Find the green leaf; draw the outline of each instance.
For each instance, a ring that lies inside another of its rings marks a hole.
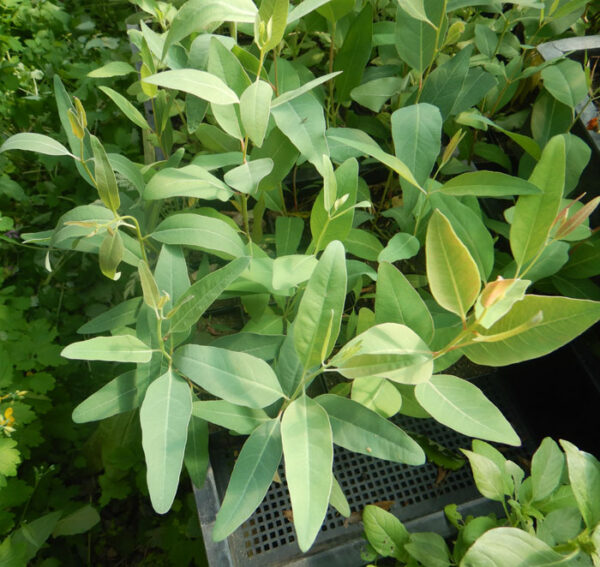
[[[333,481],[332,467],[333,461],[333,449],[331,428],[326,411],[316,402],[304,395],[291,403],[285,411],[281,424],[281,432],[285,465],[286,479],[290,495],[296,532],[300,549],[305,552],[311,547],[318,533],[326,514]]]
[[[555,551],[545,543],[536,537],[519,528],[505,527],[499,527],[487,531],[470,547],[460,563],[460,567],[480,567],[484,565],[488,567],[513,567],[517,565],[531,567],[550,567],[556,565],[565,564],[564,556]]]
[[[259,80],[251,84],[242,94],[240,98],[240,110],[242,123],[246,132],[250,139],[257,147],[261,147],[263,143],[269,120],[271,100],[273,95],[273,89],[267,82]]]
[[[137,313],[142,300],[138,297],[124,301],[118,305],[105,311],[80,327],[77,331],[80,334],[95,334],[120,328],[127,326],[135,322],[137,317]]]
[[[199,320],[206,310],[225,290],[229,285],[239,277],[249,264],[249,257],[243,257],[235,260],[223,267],[203,277],[186,290],[181,296],[175,305],[170,327],[171,333],[186,331]]]
[[[111,233],[107,232],[99,249],[99,262],[100,268],[103,274],[110,279],[117,281],[120,277],[121,273],[116,271],[123,257],[124,245],[120,233],[117,229]]]
[[[209,200],[217,199],[225,202],[232,196],[232,192],[226,184],[198,165],[191,164],[180,168],[165,168],[155,174],[147,184],[143,194],[145,200],[161,200],[176,197],[191,197]]]
[[[0,475],[7,476],[16,476],[17,472],[17,466],[21,461],[21,456],[20,451],[16,448],[18,443],[14,440],[9,438],[4,437],[0,439]]]
[[[178,69],[176,70],[170,70],[144,78],[143,82],[192,94],[213,104],[220,105],[226,105],[239,103],[239,99],[235,92],[224,83],[220,78],[207,72],[193,69]]]
[[[303,366],[299,359],[294,346],[293,325],[288,328],[288,332],[281,347],[278,357],[276,361],[275,370],[282,388],[287,397],[291,397],[299,386],[303,376]]]
[[[401,59],[419,74],[423,74],[432,62],[437,51],[443,40],[447,23],[444,12],[445,3],[437,0],[429,0],[423,5],[424,11],[420,18],[415,18],[415,3],[403,1],[399,4],[396,17],[395,40],[396,49]],[[435,26],[440,26],[440,33],[436,35],[436,28],[422,19],[424,14]]]
[[[405,325],[415,332],[428,344],[433,337],[434,331],[433,320],[427,306],[417,292],[402,273],[390,264],[383,262],[379,265],[375,301],[375,311],[376,323],[400,323]]]
[[[100,420],[135,409],[140,405],[148,384],[136,371],[132,370],[120,375],[108,383],[77,406],[73,411],[72,418],[75,423],[82,423]]]
[[[332,481],[333,479],[332,486],[330,497],[330,505],[334,508],[344,517],[348,518],[351,514],[350,506],[344,494],[340,485],[335,476],[333,476]]]
[[[347,343],[330,361],[330,365],[335,366],[340,373],[348,378],[358,378],[383,377],[404,384],[415,384],[426,381],[431,377],[433,366],[432,352],[417,334],[404,325],[392,323],[383,323],[370,328]]]
[[[559,441],[565,452],[569,478],[577,504],[586,525],[590,530],[597,526],[600,521],[600,462],[592,455],[584,451],[579,450],[576,446],[569,442],[564,440]]]
[[[415,389],[416,398],[423,408],[437,421],[465,435],[516,446],[520,445],[520,439],[510,424],[498,409],[474,384],[451,375],[433,375],[428,382],[418,384]]]
[[[337,71],[335,72],[326,74],[307,82],[299,87],[285,92],[274,99],[271,104],[271,110],[301,96],[309,92],[318,86],[336,77],[342,73],[342,71]]]
[[[167,293],[169,298],[164,307],[165,313],[178,302],[182,295],[189,289],[190,283],[186,261],[182,249],[176,246],[163,245],[161,249],[155,269],[154,277],[160,293],[162,294]]]
[[[275,402],[284,396],[276,376],[270,366],[262,360],[247,354],[210,346],[192,345],[186,345],[176,350],[173,357],[173,362],[177,370],[210,393],[234,404],[255,408],[263,408]]]
[[[95,168],[94,174],[97,189],[100,197],[105,206],[116,214],[120,204],[120,199],[115,176],[103,146],[96,136],[90,135],[90,140],[94,158]]]
[[[539,195],[522,195],[517,202],[510,231],[510,244],[513,255],[519,269],[527,262],[536,256],[545,245],[554,220],[559,211],[564,188],[565,172],[565,142],[563,137],[557,136],[548,142],[543,151],[541,157],[529,179],[537,187],[543,192]]]
[[[360,258],[372,261],[377,261],[379,254],[383,252],[383,246],[376,236],[372,233],[365,230],[351,228],[344,240],[348,253]]]
[[[336,71],[343,70],[342,74],[335,79],[335,94],[337,102],[344,102],[349,100],[352,89],[360,84],[363,72],[370,58],[372,37],[373,17],[371,4],[367,3],[361,11],[354,19],[350,25],[341,48],[335,56],[334,67]]]
[[[226,47],[222,41],[222,37],[213,36],[210,40],[210,45],[208,55],[207,71],[212,75],[220,79],[232,89],[238,97],[241,96],[245,89],[252,84],[249,77],[239,59],[232,52],[230,47]]]
[[[127,62],[121,61],[112,61],[88,73],[87,76],[93,78],[110,78],[118,76],[124,76],[128,74],[137,72],[135,68]]]
[[[560,484],[565,465],[565,457],[556,442],[547,436],[542,442],[532,457],[531,466],[531,482],[533,501],[539,501],[544,499],[554,492],[554,491]]]
[[[62,511],[56,511],[44,515],[30,522],[25,524],[11,535],[11,544],[16,548],[24,548],[25,564],[29,564],[30,560],[34,558],[39,549],[44,545],[62,515]],[[16,567],[19,567],[23,564],[12,564]]]
[[[222,22],[254,23],[257,13],[257,9],[252,0],[190,0],[184,4],[173,19],[163,47],[162,59],[164,59],[170,47],[195,32],[215,29]]]
[[[443,537],[436,533],[425,532],[423,533],[415,533],[410,535],[409,542],[405,544],[404,548],[412,557],[418,561],[425,567],[449,567],[451,564],[450,553]]]
[[[230,403],[224,400],[213,400],[209,401],[197,401],[193,403],[192,415],[243,435],[249,435],[258,427],[271,419],[263,410],[251,408]]]
[[[429,19],[426,12],[424,0],[399,0],[398,4],[402,9],[405,12],[410,16],[415,19],[429,24],[433,27],[432,23]]]
[[[111,166],[114,171],[122,176],[133,185],[140,195],[142,195],[144,190],[145,185],[144,178],[141,172],[141,166],[131,161],[125,157],[119,154],[107,154],[108,159]]]
[[[73,343],[64,348],[61,353],[62,356],[69,359],[126,362],[142,363],[150,361],[153,352],[151,348],[135,337],[130,335],[118,335],[107,337],[98,337],[83,341]]]
[[[563,59],[552,65],[547,66],[542,69],[541,74],[544,84],[544,88],[555,98],[562,103],[573,108],[586,97],[588,92],[586,76],[585,72],[580,63],[570,59]]]
[[[490,58],[494,57],[498,44],[499,39],[495,32],[489,27],[483,24],[475,24],[475,44],[480,53]]]
[[[400,108],[391,114],[391,121],[392,137],[394,142],[395,154],[410,170],[420,185],[424,184],[430,174],[441,149],[442,118],[438,108],[429,104],[423,103]]]
[[[147,483],[153,507],[157,513],[164,514],[171,508],[178,487],[187,438],[187,431],[192,409],[192,396],[190,386],[183,380],[169,370],[149,386],[140,410],[140,420],[142,432],[142,441],[147,467]]]
[[[255,40],[264,53],[277,47],[283,38],[286,27],[289,7],[289,0],[266,0],[260,3],[259,13],[259,17],[255,22]],[[260,33],[256,23],[260,21],[264,23],[267,33],[267,40],[263,43],[259,40]]]
[[[154,277],[147,264],[144,260],[140,260],[138,267],[138,272],[143,294],[144,303],[158,314],[159,310],[160,297],[160,293]]]
[[[363,511],[362,520],[364,525],[365,535],[369,542],[377,552],[384,557],[393,557],[405,563],[408,559],[404,546],[409,540],[409,533],[399,519],[389,512],[375,505],[366,505]]]
[[[318,264],[317,260],[314,256],[302,255],[290,255],[288,256],[280,256],[273,261],[273,269],[272,286],[274,290],[286,290],[308,280],[311,276]]]
[[[600,319],[600,302],[559,297],[528,295],[521,301],[515,303],[510,312],[487,330],[480,330],[483,341],[479,344],[463,347],[462,351],[469,359],[478,364],[494,366],[502,366],[539,357],[556,350],[576,337]],[[487,336],[508,332],[521,326],[527,326],[522,332],[496,342],[484,342]],[[541,321],[536,320],[541,311]]]
[[[108,87],[104,86],[100,86],[99,89],[107,95],[112,100],[128,119],[140,128],[150,130],[150,127],[143,115],[124,97],[119,93]]]
[[[208,471],[209,463],[209,430],[207,422],[197,417],[192,414],[188,428],[188,433],[184,456],[184,464],[193,485],[198,488],[203,486]]]
[[[285,336],[280,335],[269,335],[242,332],[229,335],[224,335],[214,340],[210,345],[225,348],[239,352],[245,352],[266,361],[271,361],[276,357]]]
[[[275,238],[276,252],[278,257],[294,254],[297,250],[301,240],[304,229],[304,222],[300,217],[284,216],[277,216],[275,223]]]
[[[400,77],[382,77],[361,84],[353,88],[350,94],[352,99],[361,105],[378,114],[386,102],[393,96],[399,93],[404,85],[404,79]]]
[[[52,533],[52,537],[66,536],[80,534],[84,533],[88,531],[100,522],[100,516],[95,508],[88,504],[78,509],[74,512],[60,519],[56,524]]]
[[[312,163],[320,173],[322,169],[322,155],[329,155],[329,151],[325,137],[325,121],[322,106],[312,94],[306,94],[272,108],[271,112],[279,129],[283,132],[306,159]]]
[[[261,180],[270,174],[273,169],[274,163],[269,157],[246,162],[228,171],[224,176],[224,180],[228,185],[241,192],[247,194],[256,195]]]
[[[229,224],[222,220],[201,215],[188,213],[173,214],[161,222],[152,234],[152,238],[160,242],[167,244],[188,246],[207,251],[221,257],[228,259],[240,257],[246,254],[244,245],[239,235]]]
[[[443,214],[435,210],[429,222],[426,240],[426,257],[427,273],[430,289],[436,301],[444,308],[460,316],[462,320],[466,321],[466,314],[475,301],[481,288],[479,270],[469,251],[456,234],[450,223]]]
[[[517,195],[536,195],[542,192],[536,185],[529,181],[499,172],[487,171],[478,171],[465,173],[452,178],[443,185],[440,190],[445,194],[455,196],[464,196],[471,195],[479,197],[499,197]]]
[[[223,540],[242,524],[254,511],[263,499],[273,479],[281,460],[282,454],[282,433],[279,419],[273,419],[261,425],[253,432],[245,443],[236,461],[222,505],[217,515],[213,531],[213,540],[218,541]]]
[[[346,270],[344,248],[340,242],[334,241],[327,246],[311,276],[301,300],[294,323],[294,346],[305,369],[311,368],[318,365],[327,358],[334,346],[339,333],[346,292]]]
[[[397,233],[390,239],[384,249],[378,254],[377,261],[381,263],[386,262],[392,263],[398,261],[408,259],[413,257],[419,252],[420,244],[417,238],[407,233]]]
[[[19,133],[7,138],[0,147],[0,153],[11,150],[20,150],[31,151],[48,155],[59,156],[66,155],[74,157],[68,149],[58,142],[47,136],[34,133]]]
[[[504,502],[505,492],[504,471],[491,458],[468,450],[460,449],[468,458],[471,466],[476,486],[480,493],[488,499],[500,502]]]
[[[288,16],[288,20],[287,21],[288,25],[302,18],[306,15],[310,13],[318,8],[331,1],[332,0],[304,0],[294,7]]]
[[[386,460],[414,465],[419,465],[425,463],[425,454],[419,445],[400,428],[382,416],[353,400],[332,394],[325,394],[315,399],[327,412],[333,433],[333,443],[352,451]]]
[[[399,411],[402,405],[402,396],[394,385],[385,379],[375,377],[364,380],[355,380],[352,384],[351,399],[386,418],[393,416]]]
[[[478,298],[475,307],[475,315],[479,325],[489,328],[501,318],[508,313],[514,304],[524,298],[526,290],[531,283],[529,280],[509,279],[499,279],[495,281],[488,283]]]
[[[410,170],[405,163],[396,157],[384,152],[374,140],[364,132],[360,130],[349,128],[336,129],[334,133],[328,134],[328,139],[355,149],[379,161],[397,173],[401,177],[424,192]]]
[[[555,135],[566,133],[570,129],[573,118],[573,109],[568,106],[563,104],[544,90],[540,94],[532,107],[530,128],[534,139],[541,147],[545,147],[548,141]]]

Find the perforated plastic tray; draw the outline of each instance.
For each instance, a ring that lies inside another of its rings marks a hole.
[[[233,534],[224,542],[213,543],[211,534],[215,516],[224,495],[239,444],[231,436],[218,434],[211,439],[211,458],[212,466],[203,489],[195,491],[207,554],[211,567],[257,566],[350,567],[363,565],[359,552],[364,545],[360,515],[366,505],[384,501],[393,501],[391,512],[396,515],[413,531],[434,531],[444,536],[451,534],[451,528],[444,518],[443,509],[446,504],[455,503],[466,513],[487,513],[491,503],[480,497],[476,489],[468,466],[448,474],[442,481],[438,481],[438,468],[430,463],[418,467],[395,464],[335,447],[334,472],[350,505],[352,516],[348,521],[330,507],[323,526],[311,551],[303,556],[298,548],[292,522],[288,519],[291,506],[285,483],[272,483],[264,500],[254,514]],[[463,436],[430,419],[416,419],[400,416],[396,423],[406,430],[424,435],[452,449],[470,447],[471,439]],[[511,411],[512,404],[496,378],[477,379],[478,384],[501,409],[520,435],[526,446],[528,438],[527,426]],[[279,467],[279,474],[285,482],[284,464]]]

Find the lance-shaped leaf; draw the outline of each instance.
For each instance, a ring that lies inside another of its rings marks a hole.
[[[72,418],[75,423],[82,423],[101,420],[134,409],[139,406],[150,380],[138,375],[137,370],[132,370],[118,376],[78,405],[73,411]]]
[[[104,86],[99,86],[99,89],[103,91],[117,106],[129,120],[142,129],[150,130],[150,127],[143,115],[137,108],[130,103],[128,99],[123,96],[119,93],[108,87]]]
[[[402,406],[402,396],[394,384],[385,379],[373,377],[366,380],[355,380],[352,384],[351,399],[387,418],[396,414]]]
[[[152,238],[162,243],[188,246],[201,249],[227,259],[240,257],[245,255],[245,247],[240,237],[234,228],[226,222],[220,219],[189,213],[183,213],[170,216],[160,223],[152,234]]]
[[[186,345],[176,350],[173,357],[173,362],[177,370],[210,393],[234,404],[255,408],[263,408],[275,402],[284,396],[276,376],[270,366],[262,360],[247,354],[209,346],[193,345]]]
[[[255,21],[255,40],[264,54],[278,46],[282,39],[285,31],[289,7],[289,0],[266,0],[260,3],[259,16]],[[263,44],[261,37],[261,30],[260,23],[262,23],[266,32],[267,37]]]
[[[97,316],[80,327],[77,331],[80,334],[95,334],[127,326],[135,322],[141,302],[141,297],[130,299],[125,301],[116,306],[111,308]]]
[[[205,276],[188,288],[180,297],[174,308],[170,328],[171,332],[179,332],[186,331],[199,320],[206,310],[223,292],[232,282],[236,280],[249,264],[250,259],[246,256],[235,260],[223,267]]]
[[[209,200],[216,199],[226,202],[232,195],[232,191],[219,179],[211,174],[204,168],[193,164],[180,168],[165,168],[158,172],[150,179],[143,192],[143,198],[147,200],[160,200],[175,197],[192,197]]]
[[[184,457],[184,464],[187,471],[194,486],[199,488],[203,486],[209,466],[209,432],[208,423],[202,419],[192,415],[188,428],[188,434]]]
[[[224,176],[224,181],[230,186],[242,193],[256,195],[260,182],[272,172],[274,164],[273,159],[267,158],[255,159],[257,160],[248,161],[228,171]]]
[[[194,402],[192,411],[193,415],[220,426],[234,431],[240,434],[247,435],[251,434],[255,429],[271,419],[263,410],[250,408],[230,403],[224,400],[211,400],[209,401],[198,401]]]
[[[104,148],[96,136],[91,135],[90,138],[95,164],[94,172],[96,185],[99,195],[104,205],[115,213],[118,209],[120,205],[120,199],[115,176]]]
[[[161,249],[154,273],[156,284],[160,293],[168,295],[168,299],[164,306],[165,313],[175,304],[190,286],[190,283],[186,261],[182,249],[177,246],[164,245]]]
[[[519,528],[505,527],[498,527],[486,532],[476,540],[474,544],[470,547],[460,563],[460,567],[479,567],[483,565],[487,567],[514,567],[518,565],[526,566],[545,567],[556,565],[567,564],[564,560],[565,556],[561,555],[540,539]]]
[[[450,223],[443,214],[436,210],[431,217],[428,227],[426,239],[426,259],[427,273],[430,289],[436,301],[444,308],[460,316],[462,320],[466,320],[466,314],[475,301],[479,293],[481,285],[478,267],[468,250],[456,234]]]
[[[403,274],[396,268],[386,262],[381,262],[379,266],[375,300],[375,315],[376,323],[402,323],[418,334],[425,342],[429,343],[433,337],[434,332],[433,319],[424,301]]]
[[[510,311],[489,329],[479,331],[482,338],[512,331],[519,328],[523,330],[500,341],[481,343],[463,347],[463,352],[469,359],[478,364],[494,366],[503,366],[539,357],[556,350],[576,337],[600,319],[600,302],[562,297],[528,295],[522,300],[514,304]]]
[[[443,185],[440,189],[444,194],[456,196],[464,196],[471,195],[481,197],[497,197],[517,195],[536,195],[541,193],[541,190],[531,182],[526,180],[499,172],[487,171],[475,171],[466,173],[453,177]]]
[[[565,139],[561,136],[556,136],[550,140],[543,150],[541,157],[529,179],[529,181],[539,188],[543,193],[536,195],[522,195],[517,202],[510,231],[510,245],[515,260],[519,268],[536,256],[540,250],[545,245],[554,221],[559,211],[565,182]]]
[[[159,290],[153,275],[145,260],[141,260],[138,265],[138,272],[143,293],[143,297],[145,304],[158,313],[159,306],[161,298]]]
[[[364,509],[362,516],[366,536],[369,542],[378,553],[385,557],[393,557],[405,563],[408,559],[408,555],[404,549],[404,545],[408,543],[410,535],[399,519],[389,512],[375,505],[367,505]]]
[[[20,150],[31,151],[47,155],[60,156],[66,155],[74,157],[68,149],[60,143],[49,137],[41,134],[33,133],[19,133],[7,138],[0,147],[0,153],[11,150]]]
[[[577,504],[587,527],[591,530],[600,523],[600,462],[592,455],[584,451],[579,450],[576,446],[569,442],[564,440],[559,441],[565,452],[569,478]]]
[[[281,430],[287,484],[289,489],[295,527],[300,549],[304,552],[310,548],[318,533],[326,514],[332,486],[333,445],[331,428],[326,411],[316,402],[305,395],[291,403],[283,415]]]
[[[273,95],[273,89],[267,82],[259,80],[251,84],[242,94],[240,98],[240,111],[242,123],[246,132],[250,139],[257,147],[261,147],[263,143],[269,120],[271,100]]]
[[[218,541],[225,539],[250,516],[262,501],[273,479],[281,460],[282,454],[281,425],[279,419],[273,419],[263,424],[254,431],[244,444],[236,461],[222,505],[217,515],[213,531],[213,540]]]
[[[414,465],[419,465],[425,463],[425,455],[419,444],[397,426],[382,416],[353,400],[332,394],[326,394],[315,399],[327,412],[333,433],[333,439],[334,443],[349,450],[382,459]]]
[[[346,292],[346,269],[344,247],[339,241],[334,241],[328,245],[312,274],[300,303],[294,325],[294,345],[300,360],[306,369],[319,365],[332,351],[339,333]]]
[[[73,343],[64,348],[60,355],[69,359],[126,362],[142,363],[149,362],[152,356],[152,349],[136,337],[129,335],[117,335],[119,336],[102,337],[98,337],[83,341]]]
[[[239,103],[238,97],[234,91],[225,84],[226,83],[216,76],[207,72],[193,69],[178,69],[166,71],[144,78],[143,82],[152,84],[167,88],[178,90],[191,94],[216,105],[226,105]]]
[[[454,376],[441,374],[432,376],[428,382],[418,384],[415,389],[416,398],[423,408],[434,418],[439,422],[465,435],[516,446],[521,444],[519,438],[510,424],[498,409],[474,384]]]
[[[330,361],[330,365],[336,367],[339,372],[348,378],[358,378],[381,377],[405,384],[415,384],[426,381],[431,377],[433,366],[433,358],[430,349],[416,333],[404,325],[393,323],[383,323],[370,328],[347,343]]]
[[[344,517],[348,518],[351,514],[350,506],[344,494],[340,485],[335,476],[333,476],[333,480],[331,492],[330,497],[330,505],[334,508]]]
[[[337,71],[322,76],[312,80],[295,89],[287,91],[274,99],[271,104],[271,108],[273,109],[283,104],[301,96],[309,91],[341,74],[343,71]]]
[[[154,510],[159,513],[164,514],[170,509],[176,494],[186,446],[188,424],[190,419],[192,407],[192,398],[190,386],[183,380],[169,370],[149,386],[140,410],[140,420],[142,432],[142,442],[147,468],[147,482],[150,496]]]

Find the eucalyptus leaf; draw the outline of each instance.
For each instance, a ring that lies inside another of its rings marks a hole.
[[[218,77],[207,72],[193,69],[178,69],[165,71],[161,73],[144,77],[143,82],[163,87],[182,91],[196,96],[213,104],[220,105],[226,105],[235,103],[239,103],[239,99],[235,92],[231,89]]]
[[[150,361],[152,354],[152,349],[136,337],[129,335],[119,335],[121,336],[97,337],[83,341],[73,343],[64,348],[61,353],[63,357],[71,359],[84,360],[92,360],[141,363]]]

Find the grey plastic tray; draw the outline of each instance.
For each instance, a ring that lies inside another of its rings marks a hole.
[[[224,542],[212,542],[212,527],[229,479],[239,442],[227,435],[217,434],[211,438],[211,467],[204,487],[195,493],[207,554],[211,567],[293,566],[312,567],[351,567],[364,565],[359,553],[364,544],[360,514],[366,505],[382,501],[394,501],[390,511],[396,515],[413,531],[434,531],[444,536],[450,535],[452,531],[443,514],[444,505],[457,503],[464,514],[476,514],[498,509],[480,496],[476,489],[468,466],[450,473],[441,483],[437,481],[438,471],[436,466],[430,463],[417,467],[396,464],[355,453],[335,447],[334,472],[349,502],[353,514],[348,522],[330,507],[322,528],[313,547],[308,554],[302,554],[298,548],[292,522],[287,518],[291,505],[285,484],[272,483],[264,500],[254,514]],[[396,422],[407,430],[424,435],[450,448],[470,447],[471,439],[463,436],[430,419],[415,419],[402,416]],[[512,403],[496,377],[476,380],[478,384],[501,409],[517,430],[526,447],[529,438],[526,425],[511,411]],[[285,481],[284,468],[282,464],[278,472]]]

